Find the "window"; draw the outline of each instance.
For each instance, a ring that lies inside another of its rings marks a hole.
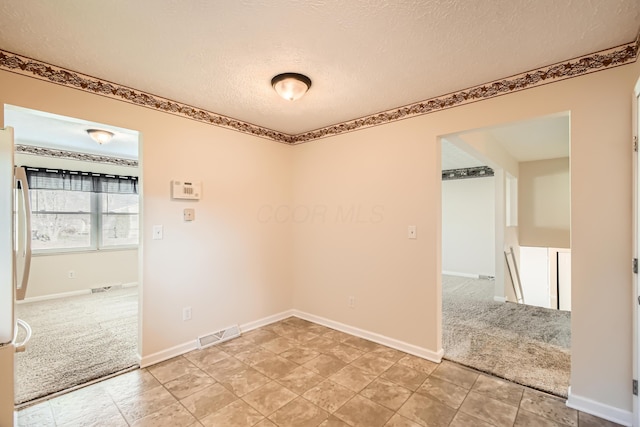
[[[139,237],[139,225],[137,183],[137,177],[119,177],[82,172],[76,172],[30,168],[26,168],[30,189],[30,197],[32,216],[32,247],[35,252],[52,252],[72,250],[90,250],[137,246]]]
[[[102,193],[100,199],[101,225],[100,227],[101,231],[100,242],[102,247],[133,245],[137,245],[139,234],[138,207],[138,194],[114,194]]]
[[[92,241],[92,220],[91,197],[92,193],[60,190],[36,190],[30,192],[31,209],[32,247],[34,251],[56,249],[87,249],[96,248]]]

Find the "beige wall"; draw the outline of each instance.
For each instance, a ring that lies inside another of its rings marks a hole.
[[[572,394],[631,411],[631,398],[628,388],[631,370],[631,272],[628,266],[631,255],[631,162],[629,152],[631,136],[631,91],[640,71],[640,65],[629,65],[403,121],[328,138],[294,147],[294,204],[327,206],[332,209],[347,205],[384,206],[383,221],[352,224],[330,221],[294,224],[294,306],[301,310],[402,340],[435,352],[441,349],[440,319],[440,161],[439,136],[568,111],[571,115],[571,143],[572,271],[574,284],[572,299]],[[418,224],[418,240],[408,240],[406,229],[409,224]],[[349,294],[358,298],[358,306],[351,310],[345,301]],[[599,369],[605,351],[608,358],[606,370]],[[612,284],[602,293],[602,283]]]
[[[521,246],[570,248],[570,180],[569,157],[563,158],[524,162],[520,162],[518,188],[519,238]]]
[[[108,124],[141,131],[141,156],[143,227],[140,280],[142,284],[142,357],[194,340],[198,336],[236,323],[241,324],[291,309],[290,268],[291,228],[289,224],[259,222],[256,215],[263,204],[285,204],[291,199],[291,149],[287,146],[80,91],[2,71],[0,75],[0,102]],[[197,202],[179,202],[170,199],[170,180],[184,178],[203,181],[203,198]],[[195,207],[196,220],[191,223],[182,222],[183,207]],[[151,240],[151,227],[156,224],[164,226],[164,240]],[[182,309],[186,306],[192,306],[193,320],[182,322]]]
[[[303,311],[394,338],[435,352],[441,349],[441,268],[440,136],[566,111],[571,111],[571,141],[572,273],[575,284],[572,296],[572,393],[622,410],[630,410],[631,346],[631,272],[628,265],[631,254],[631,162],[629,154],[631,135],[630,94],[640,69],[637,63],[432,114],[290,147],[29,78],[0,71],[1,102],[137,129],[142,134],[142,169],[144,234],[141,252],[143,293],[143,356],[186,342],[201,333],[267,316],[293,307]],[[204,196],[199,203],[172,202],[169,197],[169,180],[181,178],[202,180]],[[268,210],[282,206],[316,214],[273,219]],[[182,223],[181,213],[184,206],[196,207],[196,222]],[[165,226],[165,240],[150,240],[150,229],[157,223]],[[193,306],[193,321],[180,321],[182,306]],[[418,240],[407,240],[407,225],[418,225]],[[357,297],[356,309],[349,309],[346,303],[347,296]],[[606,351],[608,369],[600,369]],[[602,292],[602,283],[608,283],[607,292]]]
[[[390,337],[435,352],[439,351],[440,289],[440,196],[441,192],[440,145],[428,139],[420,120],[408,120],[301,145],[294,147],[294,206],[324,206],[332,213],[358,205],[366,214],[361,221],[340,219],[331,214],[322,221],[308,221],[294,224],[293,249],[294,306],[300,310]],[[417,240],[407,239],[408,225],[417,225]],[[356,297],[356,309],[348,308],[348,296]],[[375,206],[382,215],[370,215]]]

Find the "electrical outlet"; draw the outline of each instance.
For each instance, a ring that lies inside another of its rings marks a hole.
[[[68,278],[73,279],[75,278],[75,271],[73,270],[69,270],[68,273]]]
[[[192,308],[190,307],[184,307],[182,313],[182,314],[183,321],[186,321],[191,320],[192,316]]]
[[[354,296],[349,296],[348,299],[348,304],[349,308],[350,308],[354,309],[356,305],[356,301]]]

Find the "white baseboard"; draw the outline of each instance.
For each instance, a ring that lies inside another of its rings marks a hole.
[[[294,316],[334,329],[390,347],[437,363],[441,363],[444,352],[443,348],[434,352],[434,351],[375,333],[330,320],[325,318],[307,313],[297,310],[292,310]]]
[[[17,304],[22,304],[35,302],[56,299],[70,297],[74,296],[87,295],[92,293],[92,289],[85,289],[81,290],[59,293],[26,298],[20,301],[16,301]],[[131,282],[113,286],[120,286],[123,288],[127,288],[139,286],[137,282]]]
[[[568,398],[566,404],[569,407],[604,419],[625,426],[632,426],[633,416],[631,411],[624,410],[595,401],[590,399],[572,394],[571,387],[568,388]]]
[[[438,363],[442,361],[444,350],[440,349],[435,351],[420,347],[392,338],[334,321],[298,310],[292,309],[241,325],[239,330],[246,332],[256,329],[292,316],[306,320],[362,338],[423,358]],[[572,394],[570,386],[566,406],[625,426],[632,426],[633,415],[631,411],[624,410],[583,397]],[[197,339],[142,357],[138,356],[141,369],[150,366],[197,349]]]
[[[246,323],[240,326],[240,330],[242,333],[250,331],[276,322],[285,319],[294,315],[294,310],[288,310],[283,312],[260,319],[256,321]]]
[[[159,352],[154,353],[150,355],[141,357],[140,362],[140,367],[144,368],[184,354],[198,348],[197,340],[196,339],[186,342]]]
[[[197,338],[192,341],[189,341],[159,352],[154,353],[150,355],[142,357],[138,356],[140,363],[140,367],[144,368],[181,355],[197,349],[198,345]],[[281,320],[293,315],[293,310],[289,310],[241,325],[240,326],[240,332],[246,332]]]
[[[26,298],[20,301],[16,301],[17,304],[23,304],[41,301],[63,298],[82,295],[86,295],[91,294],[91,289],[86,289],[84,290],[72,291],[68,292],[52,294]]]
[[[442,274],[445,275],[462,277],[478,279],[480,275],[476,274],[464,273],[460,272],[446,271],[442,271]]]
[[[356,336],[423,358],[438,363],[442,361],[444,350],[434,351],[420,347],[372,332],[364,330],[297,310],[288,310],[283,312],[240,325],[241,332],[247,332],[284,319],[291,316],[294,316]],[[198,348],[197,339],[157,352],[147,356],[139,357],[140,363],[140,367],[144,368],[181,355],[194,350]]]
[[[506,302],[506,297],[494,296],[494,298],[493,298],[495,302],[499,302],[503,303]]]

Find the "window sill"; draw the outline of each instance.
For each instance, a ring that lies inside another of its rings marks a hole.
[[[108,252],[129,251],[133,250],[137,250],[140,246],[137,245],[133,246],[124,246],[112,247],[96,249],[73,249],[63,250],[59,249],[49,250],[43,250],[33,251],[32,254],[33,257],[49,256],[72,255],[86,254]]]

